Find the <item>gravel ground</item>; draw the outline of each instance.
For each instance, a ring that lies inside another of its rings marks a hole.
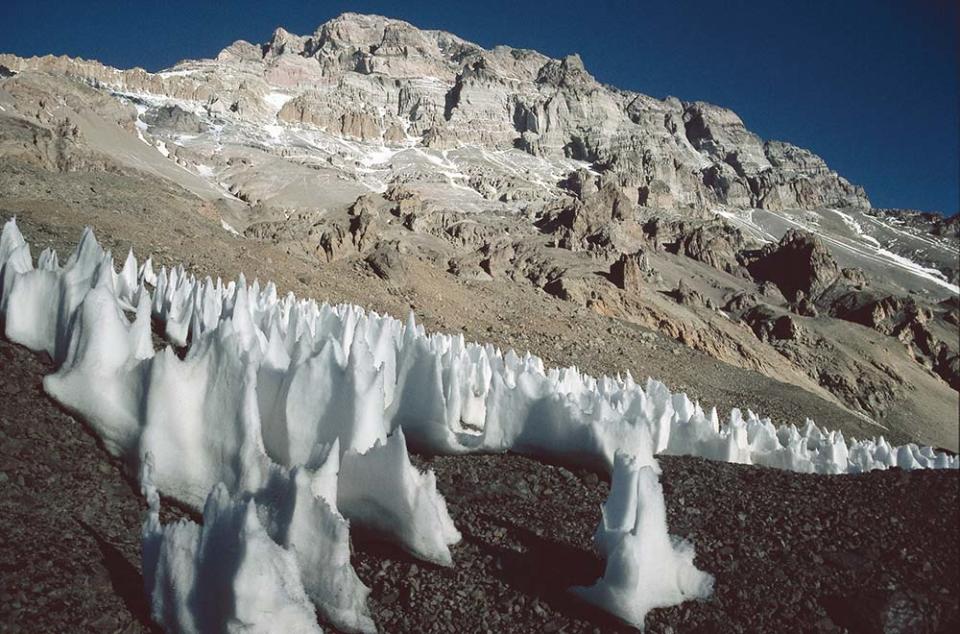
[[[670,533],[690,539],[697,548],[697,566],[717,576],[713,599],[652,611],[646,620],[649,632],[960,631],[960,473],[879,471],[862,476],[812,476],[690,458],[661,457]],[[602,477],[517,456],[505,456],[415,457],[419,465],[434,469],[451,514],[465,539],[454,550],[455,567],[445,569],[416,561],[372,536],[353,531],[354,563],[362,580],[373,589],[370,603],[382,632],[586,632],[630,630],[565,593],[568,586],[590,584],[603,570],[589,546],[609,486]],[[51,367],[48,359],[0,340],[0,632],[150,632],[140,574],[139,532],[143,506],[133,484],[83,425],[61,411],[41,392],[40,379]],[[184,515],[167,503],[164,521]]]

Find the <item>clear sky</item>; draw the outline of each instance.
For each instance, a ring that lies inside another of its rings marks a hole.
[[[501,44],[536,49],[553,57],[578,51],[588,69],[602,82],[656,96],[709,101],[732,109],[761,137],[789,141],[818,153],[838,172],[865,188],[875,206],[912,208],[951,214],[958,212],[960,157],[958,98],[958,2],[954,0],[631,0],[556,0],[441,2],[338,1],[133,2],[4,0],[0,9],[0,51],[26,55],[53,53],[92,58],[117,67],[165,68],[184,58],[210,57],[237,38],[263,43],[277,25],[299,34],[312,33],[319,24],[345,11],[376,13],[409,21],[419,27],[447,30],[486,47]]]

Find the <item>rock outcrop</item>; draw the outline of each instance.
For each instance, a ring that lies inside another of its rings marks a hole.
[[[653,274],[653,270],[644,251],[640,250],[632,254],[622,254],[611,266],[609,274],[610,279],[615,285],[624,290],[631,291],[641,288],[645,280]]]
[[[785,297],[792,301],[800,301],[803,297],[816,298],[841,277],[841,270],[832,255],[819,238],[804,232],[791,229],[786,232],[778,244],[766,246],[753,257],[748,259],[747,268],[757,281],[769,281],[776,284]]]

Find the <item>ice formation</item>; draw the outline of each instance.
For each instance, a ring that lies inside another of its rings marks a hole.
[[[151,507],[143,531],[143,565],[145,584],[152,599],[152,618],[167,630],[186,633],[215,632],[277,632],[320,633],[314,610],[303,587],[294,555],[275,543],[267,534],[258,517],[258,507],[253,500],[232,500],[225,486],[219,483],[211,492],[204,507],[202,527],[186,520],[162,527],[159,520],[159,496],[148,484],[146,493]]]
[[[643,630],[646,613],[653,608],[675,605],[687,600],[708,598],[712,592],[714,580],[712,576],[697,569],[693,562],[695,555],[693,545],[668,535],[663,494],[655,469],[648,465],[642,465],[632,456],[618,452],[615,459],[609,496],[602,509],[602,518],[594,539],[597,549],[606,560],[605,574],[594,586],[573,588],[575,594]]]
[[[463,341],[462,335],[429,334],[410,317],[406,323],[349,305],[331,305],[279,295],[274,284],[199,280],[180,267],[154,269],[150,259],[140,265],[131,251],[119,272],[87,228],[73,254],[61,265],[56,253],[45,249],[35,264],[14,219],[0,233],[0,312],[9,340],[49,354],[60,366],[43,384],[53,398],[88,421],[110,451],[136,469],[150,461],[152,485],[196,509],[255,508],[260,524],[235,518],[255,511],[237,510],[213,513],[255,541],[264,533],[280,551],[258,546],[261,553],[285,552],[304,591],[326,620],[344,631],[375,631],[365,604],[369,592],[358,579],[349,561],[349,521],[379,532],[423,560],[451,565],[450,547],[460,539],[431,472],[421,473],[410,462],[406,445],[433,453],[516,452],[605,469],[619,477],[627,453],[642,500],[638,517],[655,516],[660,489],[643,484],[657,470],[655,453],[684,454],[804,472],[852,473],[889,468],[958,468],[960,459],[924,446],[891,447],[884,439],[850,440],[813,424],[779,426],[750,412],[732,411],[726,422],[651,378],[642,387],[629,375],[596,379],[573,368],[545,368],[540,358]],[[608,578],[594,591],[622,595],[642,543],[663,543],[663,535],[619,539],[608,563]],[[200,539],[197,528],[168,527],[170,543]],[[153,350],[152,324],[176,347]],[[177,553],[190,552],[194,565],[208,565],[200,543]],[[674,549],[673,561],[679,569],[687,551]],[[286,580],[285,563],[271,573]],[[154,593],[154,603],[174,600]]]

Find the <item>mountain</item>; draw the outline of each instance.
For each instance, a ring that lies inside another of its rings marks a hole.
[[[761,140],[731,111],[705,103],[655,98],[598,84],[575,54],[558,61],[528,50],[499,47],[488,50],[444,32],[419,30],[406,22],[348,13],[319,27],[313,35],[301,37],[278,28],[266,44],[233,43],[212,60],[184,61],[165,72],[121,71],[84,60],[0,58],[0,63],[13,70],[42,70],[80,79],[140,106],[165,106],[140,121],[189,165],[214,164],[222,144],[283,155],[282,147],[298,154],[287,162],[322,170],[310,180],[322,185],[334,174],[350,182],[350,192],[380,191],[395,183],[462,185],[468,208],[516,208],[556,198],[560,177],[577,167],[594,166],[637,204],[680,210],[709,211],[717,205],[779,209],[830,206],[870,208],[866,194],[829,169],[819,157],[787,143]],[[292,192],[272,192],[244,174],[221,174],[237,191],[255,202],[294,207],[315,203]],[[303,172],[292,169],[277,184],[284,185],[303,177]]]
[[[557,60],[532,51],[499,46],[490,51],[445,32],[420,30],[405,21],[346,13],[302,37],[278,28],[264,45],[236,41],[212,59],[184,61],[159,73],[117,69],[83,59],[0,57],[0,210],[48,224],[54,208],[65,223],[108,221],[127,241],[162,229],[199,235],[219,230],[240,253],[267,244],[329,279],[374,278],[369,302],[417,296],[453,326],[487,318],[467,303],[452,311],[440,298],[481,292],[515,301],[518,314],[554,304],[585,310],[565,319],[618,332],[623,324],[651,329],[700,353],[692,364],[721,363],[800,390],[813,410],[835,408],[842,428],[957,448],[958,388],[960,384],[957,219],[871,207],[867,195],[807,150],[752,134],[734,112],[711,104],[654,98],[597,83],[576,55]],[[706,394],[711,390],[701,375],[681,379]],[[607,373],[622,369],[599,351],[598,363]]]

